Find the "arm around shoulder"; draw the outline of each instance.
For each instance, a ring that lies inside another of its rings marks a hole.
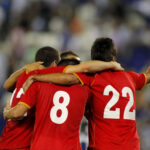
[[[25,67],[24,67],[19,70],[10,75],[10,76],[5,82],[3,86],[5,90],[7,90],[9,92],[13,92],[13,91],[15,88],[17,80],[19,76],[20,75],[25,71]]]
[[[15,88],[16,83],[18,78],[23,72],[28,71],[28,72],[42,68],[42,63],[44,62],[34,62],[36,63],[28,64],[26,65],[17,71],[10,75],[10,76],[5,82],[3,88],[4,86],[4,89],[10,92],[14,92],[13,91]]]
[[[37,80],[35,81],[47,82],[55,84],[64,85],[66,85],[79,84],[80,82],[77,77],[70,73],[66,74],[68,73],[50,73],[52,74],[37,75],[32,76],[32,79]]]
[[[81,72],[85,73],[90,72],[90,73],[97,72],[110,69],[115,70],[122,71],[123,69],[119,63],[115,62],[111,61],[113,62],[96,61],[86,61],[88,62],[84,62],[78,65],[71,66],[67,68],[66,67],[65,73]]]

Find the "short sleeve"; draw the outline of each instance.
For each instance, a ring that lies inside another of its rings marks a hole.
[[[146,83],[146,78],[145,74],[141,73],[140,74],[133,72],[128,72],[132,78],[135,84],[136,90],[141,90],[139,89],[143,88]]]
[[[81,85],[85,85],[90,86],[90,82],[92,81],[93,76],[88,75],[84,73],[73,73],[79,80],[81,84]]]
[[[37,81],[35,84],[34,82],[31,86],[21,98],[21,101],[20,99],[19,104],[23,104],[24,105],[30,109],[31,108],[36,104],[37,90],[38,88],[36,87],[40,86],[37,84],[39,84]]]

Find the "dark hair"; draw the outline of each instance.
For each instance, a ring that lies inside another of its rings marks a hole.
[[[68,55],[72,55],[78,57],[80,57],[72,51],[71,50],[67,50],[67,51],[61,53],[60,55],[61,59],[65,59]]]
[[[35,61],[40,61],[45,62],[42,64],[46,67],[49,67],[52,62],[55,61],[56,61],[57,64],[59,60],[59,54],[57,50],[51,47],[47,46],[45,47],[43,47],[38,50],[35,57]]]
[[[112,61],[114,57],[115,59],[116,57],[116,51],[115,46],[112,39],[108,38],[99,38],[97,39],[96,39],[92,46],[91,51],[91,59],[94,60],[108,61]]]
[[[64,66],[71,65],[75,65],[80,64],[80,61],[76,59],[62,59],[58,64],[58,66]]]

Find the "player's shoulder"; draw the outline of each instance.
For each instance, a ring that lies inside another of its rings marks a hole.
[[[63,72],[63,71],[65,68],[65,66],[56,66],[54,67],[50,67],[40,70],[39,69],[39,74],[53,73],[55,73],[59,72],[59,73]]]
[[[140,77],[143,77],[145,75],[142,73],[138,73],[131,71],[127,72],[126,72],[130,77],[136,79]]]
[[[20,74],[18,78],[18,79],[23,78],[24,78],[25,75],[26,77],[26,73],[24,72]]]
[[[23,72],[23,73],[19,75],[18,80],[21,80],[26,78],[30,76],[38,73],[38,70],[34,70],[36,71],[27,72]]]
[[[38,82],[34,82],[32,85],[32,87],[37,88],[41,88],[46,89],[47,87],[51,87],[55,84],[53,84],[46,82],[42,82],[36,81]]]
[[[44,85],[44,82],[37,82],[39,81],[35,82],[31,85],[29,89],[32,91],[35,90],[36,91],[40,89],[40,86],[41,88],[43,83]]]
[[[132,76],[138,75],[138,73],[131,71],[127,71],[126,73]]]
[[[112,75],[113,74],[120,76],[122,75],[125,76],[123,75],[133,76],[137,76],[138,74],[138,73],[131,71],[112,71]],[[108,74],[109,74],[109,73],[108,72]]]
[[[127,77],[128,79],[131,78],[129,79],[134,79],[138,77],[140,75],[138,73],[131,71],[120,71],[122,72],[118,72],[118,78],[119,76],[122,77],[120,76]]]
[[[37,81],[33,83],[32,86],[35,85],[33,86],[44,85],[48,83],[44,82]]]
[[[126,73],[128,77],[129,78],[134,82],[136,83],[143,78],[144,75],[142,73],[138,73],[131,71],[130,71],[126,72]],[[141,77],[142,77],[142,78],[141,79]]]
[[[20,74],[17,80],[17,84],[21,84],[26,80],[27,76],[26,72],[22,72],[24,73]]]
[[[100,78],[98,77],[107,78],[118,77],[127,73],[123,71],[115,71],[111,70],[107,70],[105,71],[104,71],[96,73],[94,77],[97,78],[95,77]]]

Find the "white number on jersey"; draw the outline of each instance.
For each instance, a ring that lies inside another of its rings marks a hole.
[[[111,91],[113,94],[112,98],[110,100],[107,104],[104,111],[104,118],[108,118],[119,119],[120,117],[120,108],[116,108],[116,110],[114,111],[110,110],[111,108],[112,107],[118,102],[119,98],[119,93],[110,85],[109,85],[105,88],[104,92],[104,95],[108,96]]]
[[[61,124],[65,122],[67,120],[68,114],[68,109],[66,108],[69,104],[70,100],[70,97],[68,93],[64,91],[57,91],[54,95],[53,99],[53,103],[54,105],[51,110],[50,113],[50,115],[51,121],[57,124]],[[57,114],[58,110],[61,110],[61,114],[59,117]],[[62,104],[61,102],[60,104],[59,100],[62,96],[63,100]]]
[[[135,120],[135,110],[132,111],[134,112],[130,112],[130,108],[133,106],[134,102],[134,98],[132,90],[128,87],[124,87],[122,91],[122,95],[123,97],[127,97],[127,95],[128,93],[130,98],[128,104],[126,106],[124,113],[124,119],[133,120]]]
[[[112,98],[110,100],[105,107],[104,112],[104,113],[103,117],[109,119],[120,119],[120,108],[116,108],[115,110],[110,110],[119,100],[120,95],[119,94],[119,93],[115,88],[110,85],[109,85],[105,87],[103,95],[104,94],[106,96],[108,96],[111,91],[113,94]],[[135,110],[132,111],[134,112],[130,112],[130,110],[134,103],[134,99],[132,90],[128,87],[124,87],[122,90],[122,95],[123,97],[127,97],[127,94],[129,94],[129,101],[126,106],[125,109],[123,117],[125,119],[131,120],[135,120]]]
[[[19,92],[17,94],[16,98],[21,98],[21,95],[24,94],[23,88],[20,88]],[[12,105],[13,99],[15,94],[17,90],[17,88],[14,89],[16,90],[14,90],[10,100],[10,107]],[[27,111],[24,115],[25,118],[27,115]]]
[[[21,98],[21,95],[24,94],[23,88],[21,88],[17,94],[16,98]],[[17,90],[17,89],[16,87],[12,94],[10,101],[10,105],[12,105],[13,99],[15,94]]]
[[[15,87],[15,89],[12,94],[10,101],[10,107],[12,105],[13,99],[17,89]]]

